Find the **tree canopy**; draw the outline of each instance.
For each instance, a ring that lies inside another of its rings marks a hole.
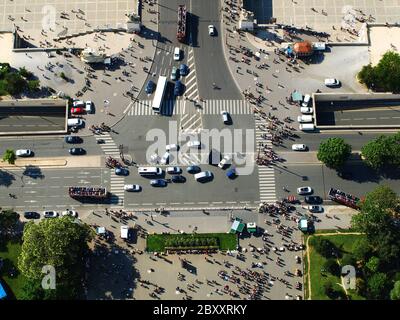
[[[361,154],[365,162],[372,168],[376,170],[381,170],[389,166],[400,166],[400,132],[393,135],[385,136],[383,135],[375,139],[370,141],[364,145],[361,149]]]
[[[367,286],[367,292],[370,299],[385,299],[387,294],[388,279],[386,274],[382,273],[375,273],[368,279]]]
[[[16,225],[19,219],[19,215],[15,212],[12,210],[1,210],[1,207],[0,209],[0,234],[2,230],[3,231],[11,231]]]
[[[85,225],[80,223],[76,223],[71,217],[63,217],[58,219],[46,219],[37,224],[31,222],[26,224],[24,231],[22,249],[18,261],[18,266],[22,274],[32,282],[28,285],[26,285],[27,295],[35,295],[41,297],[55,299],[72,299],[78,297],[82,288],[82,281],[84,270],[85,256],[88,250],[88,242],[91,237],[90,229]],[[44,292],[38,284],[44,276],[42,269],[45,265],[50,265],[54,267],[56,272],[56,291],[51,293]]]
[[[345,143],[344,139],[340,138],[329,138],[321,143],[318,150],[317,156],[318,160],[324,163],[328,167],[334,169],[340,169],[344,164],[351,154],[351,147],[349,144]]]
[[[394,284],[394,286],[390,293],[390,296],[391,300],[400,300],[400,281],[396,281]]]
[[[4,154],[3,157],[3,161],[5,161],[9,163],[10,164],[14,164],[16,159],[16,155],[14,150],[10,149],[7,149]]]
[[[389,51],[384,54],[379,62],[376,66],[372,66],[371,64],[364,66],[358,74],[358,77],[361,83],[365,84],[369,88],[378,90],[382,90],[392,92],[400,92],[400,56],[397,52]]]

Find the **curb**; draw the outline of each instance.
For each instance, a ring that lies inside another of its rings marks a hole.
[[[29,161],[30,162],[20,164],[19,162],[14,164],[9,164],[2,161],[0,161],[0,165],[4,168],[21,168],[29,166],[46,167],[55,167],[59,166],[63,167],[67,165],[67,160],[63,159],[65,160],[45,160]],[[57,162],[59,163],[42,164],[42,162]]]

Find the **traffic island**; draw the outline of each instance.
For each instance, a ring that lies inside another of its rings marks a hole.
[[[204,233],[202,234],[152,234],[147,236],[146,243],[146,251],[149,252],[183,251],[193,250],[210,251],[214,251],[219,250],[224,251],[237,249],[237,234],[221,233]]]

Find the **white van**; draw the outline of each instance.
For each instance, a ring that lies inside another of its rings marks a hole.
[[[212,172],[208,171],[204,171],[199,173],[198,173],[194,175],[195,180],[198,181],[202,181],[206,180],[211,179],[213,175]]]
[[[68,119],[67,122],[68,127],[73,127],[75,126],[79,127],[83,126],[84,123],[82,119],[76,118],[71,118],[73,119]]]
[[[302,105],[302,107],[308,107],[308,105],[311,99],[311,96],[308,94],[307,93],[304,97]]]
[[[123,239],[128,239],[128,235],[129,227],[127,226],[122,226],[120,227],[121,237]]]
[[[138,170],[138,174],[142,176],[162,175],[162,170],[161,168],[153,167],[139,167]]]
[[[315,128],[314,124],[310,123],[306,123],[304,124],[300,124],[299,126],[299,130],[304,131],[314,131],[315,129]]]
[[[312,115],[300,115],[299,117],[298,115],[297,121],[300,123],[308,123],[313,122],[313,118]]]
[[[180,59],[180,49],[179,47],[175,47],[174,51],[174,55],[173,58],[175,61],[179,61]]]

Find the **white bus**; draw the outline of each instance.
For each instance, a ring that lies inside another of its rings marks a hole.
[[[167,84],[167,77],[163,76],[159,76],[159,77],[155,93],[153,101],[152,108],[154,112],[161,113],[161,107],[163,99],[163,98]]]
[[[138,170],[138,174],[142,176],[147,176],[160,175],[162,174],[162,170],[161,168],[153,167],[139,167]]]

